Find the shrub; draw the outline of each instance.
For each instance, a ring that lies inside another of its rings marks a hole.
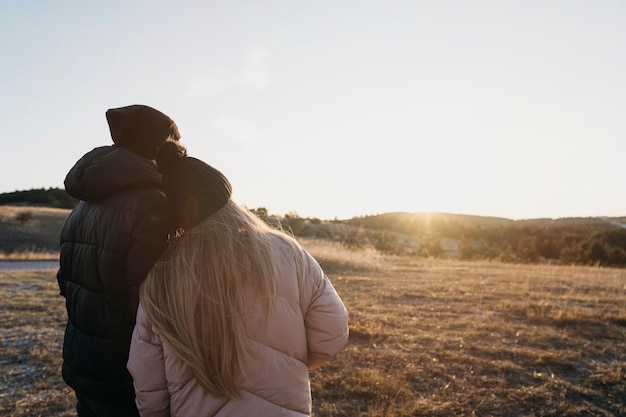
[[[18,212],[15,216],[15,220],[22,224],[22,225],[30,221],[34,218],[34,215],[32,211],[20,211],[22,212]]]
[[[392,255],[398,255],[403,254],[404,250],[401,246],[396,236],[385,231],[381,232],[377,232],[370,235],[370,238],[376,250],[383,254]]]

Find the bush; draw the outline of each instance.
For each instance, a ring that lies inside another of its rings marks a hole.
[[[24,211],[17,213],[15,216],[15,220],[22,224],[22,225],[28,222],[34,218],[34,214],[30,211]]]
[[[370,238],[376,250],[384,254],[391,255],[399,255],[404,253],[404,250],[400,244],[396,236],[385,231],[381,232],[377,232],[370,235]]]
[[[420,256],[438,258],[442,256],[444,251],[441,242],[441,238],[433,234],[428,234],[421,238],[420,246],[417,251],[417,255]]]

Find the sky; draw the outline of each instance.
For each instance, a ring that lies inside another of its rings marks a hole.
[[[392,212],[439,212],[523,219],[626,215],[626,2],[619,0],[455,0],[323,0],[187,1],[157,0],[90,2],[75,0],[1,0],[0,7],[0,111],[1,138],[0,193],[63,186],[65,175],[78,159],[93,148],[112,144],[105,116],[106,109],[141,103],[157,108],[176,121],[189,154],[223,171],[233,185],[233,200],[250,208],[264,207],[272,214],[291,214],[322,219],[341,219]]]

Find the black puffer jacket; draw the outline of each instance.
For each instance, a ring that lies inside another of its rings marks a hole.
[[[167,247],[167,234],[172,231],[173,223],[165,195],[160,189],[161,175],[151,161],[131,151],[113,146],[107,146],[94,149],[81,158],[70,171],[65,180],[65,187],[69,194],[81,200],[67,218],[61,233],[60,267],[57,276],[61,294],[66,298],[68,318],[63,348],[63,378],[80,396],[106,403],[122,403],[134,400],[132,379],[126,368],[129,346],[137,309],[139,287],[151,267]]]

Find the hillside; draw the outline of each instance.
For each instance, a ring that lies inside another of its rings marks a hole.
[[[493,260],[512,263],[550,263],[626,267],[626,217],[603,217],[513,220],[506,218],[444,213],[420,213],[400,212],[358,217],[346,220],[321,220],[314,218],[302,218],[293,213],[282,216],[269,214],[265,207],[251,210],[271,224],[278,224],[298,237],[313,237],[336,241],[354,249],[373,248],[384,254],[468,260]],[[23,257],[23,253],[47,253],[46,258],[56,258],[61,227],[71,209],[63,208],[40,207],[22,200],[18,205],[0,205],[0,257],[7,258]]]
[[[7,254],[18,252],[36,253],[41,252],[57,252],[59,248],[59,238],[61,229],[66,218],[70,211],[69,209],[27,206],[0,206],[0,252]]]
[[[507,218],[462,214],[415,212],[393,212],[375,215],[356,217],[345,221],[346,223],[374,229],[386,229],[407,232],[421,232],[425,230],[445,226],[446,229],[461,228],[492,228],[513,226],[520,227],[538,227],[549,228],[570,227],[588,229],[610,227],[626,228],[626,217],[583,217],[561,218],[547,218],[512,220]]]
[[[78,201],[78,200],[70,196],[65,189],[55,188],[50,188],[46,189],[43,188],[39,189],[35,189],[5,193],[0,193],[0,205],[29,206],[63,208],[70,209],[74,207]]]
[[[374,227],[379,224],[386,224],[387,226],[396,225],[404,230],[415,228],[423,228],[433,224],[450,223],[456,224],[467,227],[490,227],[507,226],[516,222],[506,218],[462,214],[442,213],[420,212],[391,212],[375,215],[356,217],[347,221],[350,223],[355,223],[359,222]]]
[[[344,222],[360,232],[345,236],[346,241],[360,245],[366,240],[372,243],[380,251],[389,254],[407,254],[420,257],[441,257],[468,260],[494,260],[512,263],[550,263],[626,267],[626,222],[624,217],[602,217],[514,220],[502,218],[440,213],[413,213],[399,212],[353,218]]]
[[[384,229],[407,233],[412,233],[445,224],[449,228],[458,226],[466,228],[478,227],[483,228],[510,226],[555,227],[576,227],[589,228],[609,226],[626,227],[626,217],[601,217],[549,218],[514,220],[501,217],[446,213],[412,212],[392,212],[380,214],[356,217],[338,222],[343,224],[364,226],[373,229]],[[16,206],[72,209],[79,200],[70,196],[63,188],[42,188],[4,193],[0,193],[0,206]],[[266,208],[261,208],[266,212]]]

